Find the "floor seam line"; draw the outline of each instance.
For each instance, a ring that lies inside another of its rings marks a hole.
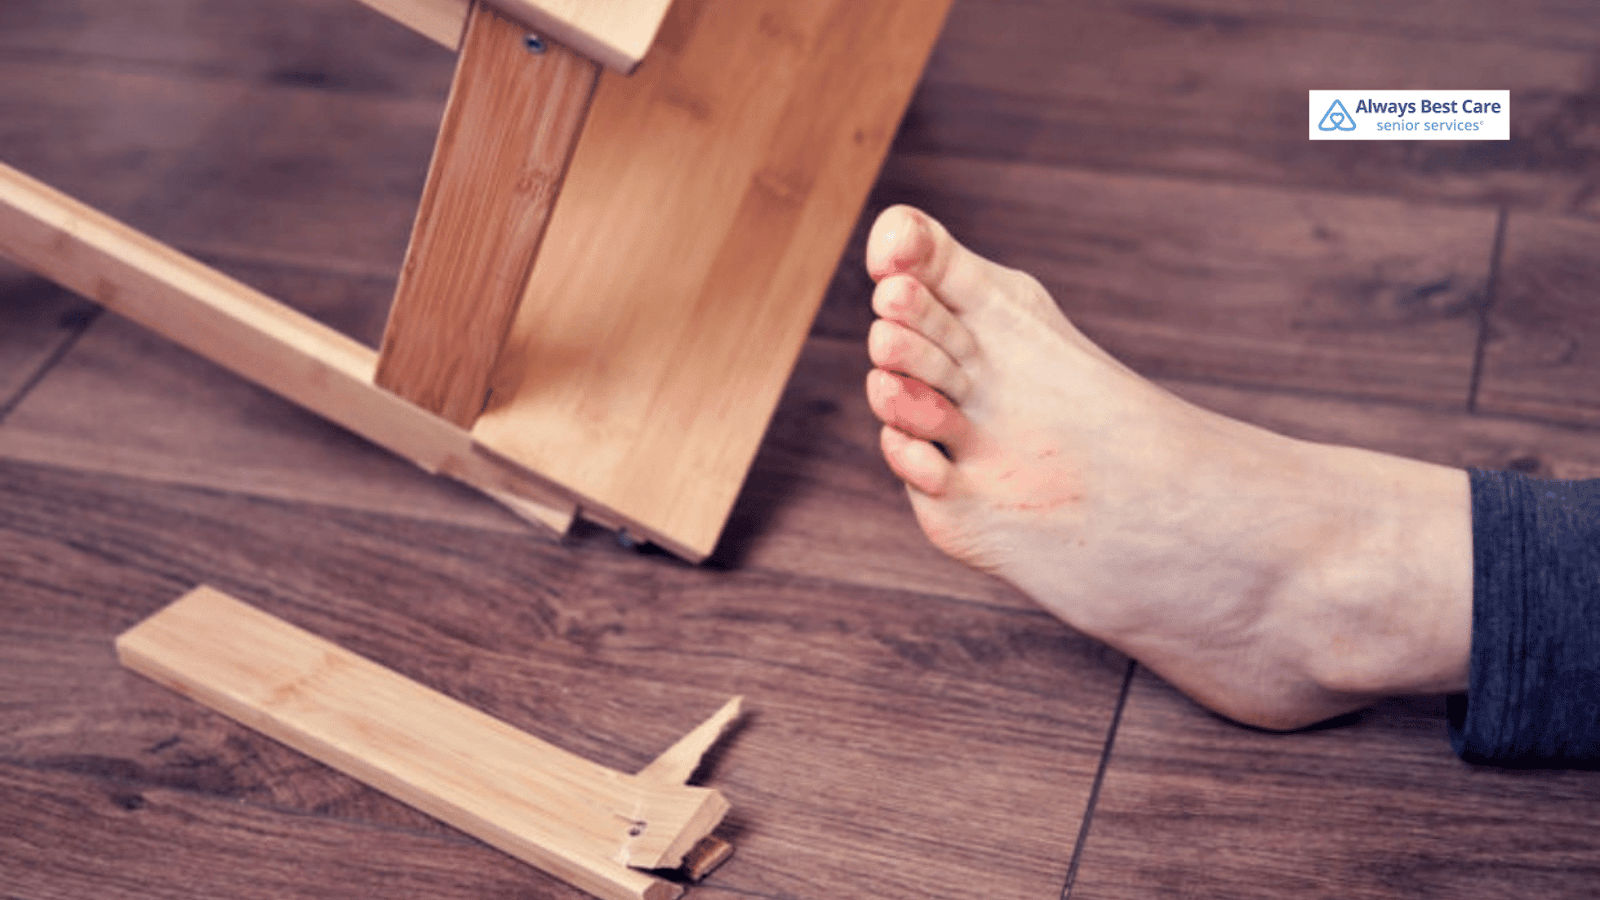
[[[30,394],[76,345],[103,312],[103,308],[96,307],[81,319],[81,323],[74,322],[75,330],[69,333],[37,368],[13,393],[0,407],[0,425],[4,424],[9,417]]]
[[[1510,210],[1503,206],[1499,210],[1492,245],[1484,299],[1479,308],[1477,336],[1468,388],[1466,407],[1467,413],[1476,413],[1479,393],[1491,323],[1490,319],[1497,299],[1506,228]]]
[[[1135,660],[1130,659],[1125,670],[1122,683],[1094,778],[1060,895],[1061,900],[1070,900],[1095,811],[1129,693],[1132,680],[1138,665]]]

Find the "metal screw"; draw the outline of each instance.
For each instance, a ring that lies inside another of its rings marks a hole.
[[[547,46],[544,40],[540,36],[530,33],[524,36],[523,42],[525,47],[530,53],[537,54],[543,54]]]

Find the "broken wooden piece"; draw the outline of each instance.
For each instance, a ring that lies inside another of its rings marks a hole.
[[[631,72],[646,55],[671,0],[491,0],[506,16],[546,38],[553,39],[596,61],[624,73]],[[471,0],[364,0],[360,1],[448,48],[457,49]]]
[[[204,585],[117,637],[116,648],[122,664],[467,832],[590,893],[608,900],[666,900],[680,895],[683,888],[639,870],[676,867],[720,821],[729,807],[719,792],[658,777],[628,775],[578,757]],[[739,708],[736,699],[689,737],[702,753]],[[678,757],[656,774],[682,770]]]
[[[565,534],[577,509],[569,493],[477,446],[467,431],[374,386],[375,353],[368,347],[167,246],[7,166],[0,164],[0,254],[154,331],[411,461],[428,471],[449,474],[503,501],[515,512]]]
[[[480,0],[470,13],[442,123],[380,351],[375,380],[380,385],[462,427],[470,428],[485,404],[490,373],[520,299],[585,118],[600,66],[555,42],[543,41],[530,50],[526,30]]]

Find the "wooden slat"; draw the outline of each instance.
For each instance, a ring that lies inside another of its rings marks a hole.
[[[624,73],[631,72],[645,56],[663,20],[670,0],[492,0],[495,6],[526,28],[567,45],[590,59]],[[452,50],[458,46],[471,0],[360,0],[366,4]]]
[[[670,868],[720,821],[728,805],[715,790],[628,776],[580,758],[212,589],[200,587],[120,636],[115,644],[123,664],[607,900],[666,900],[682,893],[677,887],[627,867]]]
[[[412,461],[427,470],[446,473],[489,492],[514,494],[527,501],[518,508],[562,532],[571,519],[572,507],[559,491],[478,451],[467,432],[376,387],[371,380],[376,356],[369,348],[0,163],[0,255],[12,259]]]
[[[579,492],[585,512],[696,560],[710,553],[941,23],[945,2],[832,0],[687,0],[673,5],[650,63],[629,79],[605,72],[538,263],[495,373],[491,403],[473,431],[481,442]]]
[[[1514,213],[1508,219],[1494,304],[1490,312],[1483,367],[1476,404],[1479,410],[1534,417],[1560,423],[1600,426],[1600,285],[1600,224],[1578,218]]]
[[[464,428],[470,428],[484,404],[490,373],[542,239],[583,122],[598,73],[598,65],[555,43],[534,54],[524,44],[525,30],[480,1],[470,15],[450,95],[377,364],[376,383]]]

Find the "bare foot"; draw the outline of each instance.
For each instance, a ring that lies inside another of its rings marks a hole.
[[[1071,625],[1132,655],[1204,705],[1237,721],[1277,730],[1304,726],[1362,707],[1385,695],[1465,691],[1471,628],[1472,565],[1468,482],[1462,471],[1367,451],[1297,441],[1196,408],[1133,373],[1078,333],[1036,279],[972,254],[929,217],[906,206],[882,213],[868,238],[867,265],[876,285],[867,395],[883,427],[881,448],[891,468],[906,482],[914,511],[927,536],[946,553],[1011,582]]]

